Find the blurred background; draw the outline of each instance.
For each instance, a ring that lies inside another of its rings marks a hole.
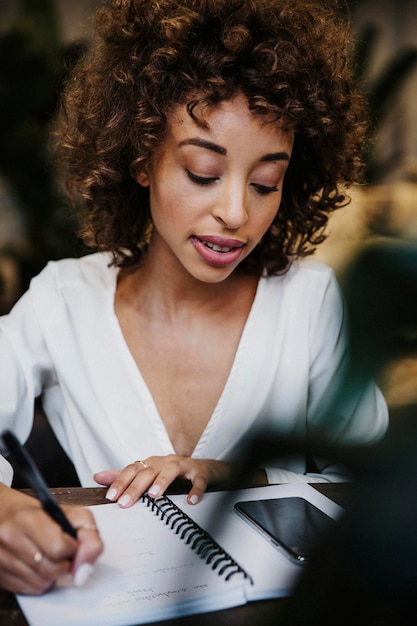
[[[65,199],[48,152],[48,136],[62,83],[68,70],[89,43],[92,31],[94,11],[100,0],[0,0],[0,313],[6,313],[28,285],[31,277],[39,272],[48,260],[83,254],[84,250],[76,236],[76,215]],[[352,204],[332,217],[329,228],[330,238],[317,250],[317,257],[334,267],[343,287],[345,272],[361,249],[371,242],[390,239],[413,241],[417,238],[417,12],[415,0],[347,0],[342,3],[351,14],[356,41],[355,52],[358,62],[357,80],[369,99],[371,115],[370,147],[365,150],[367,185],[351,189]],[[417,360],[412,352],[398,360],[381,375],[380,383],[391,407],[416,401]]]

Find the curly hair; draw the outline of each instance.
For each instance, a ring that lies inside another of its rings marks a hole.
[[[325,237],[324,231],[331,211],[350,202],[345,189],[361,177],[361,149],[365,134],[365,103],[354,87],[349,26],[336,6],[307,0],[116,0],[109,6],[100,8],[96,13],[97,38],[86,55],[75,68],[64,90],[60,120],[56,135],[58,155],[64,167],[67,188],[71,199],[77,198],[84,210],[80,233],[87,246],[112,253],[114,266],[136,268],[144,253],[152,226],[148,190],[137,183],[136,174],[151,162],[152,156],[164,137],[168,113],[177,105],[187,105],[188,113],[198,121],[197,105],[211,106],[230,98],[238,92],[243,93],[253,114],[273,119],[295,132],[295,144],[284,184],[280,210],[259,244],[241,264],[249,272],[284,273],[294,258],[309,255]]]

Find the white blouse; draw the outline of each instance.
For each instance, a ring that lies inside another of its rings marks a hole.
[[[94,486],[93,474],[99,470],[123,467],[134,460],[154,455],[166,455],[175,452],[157,408],[125,341],[114,310],[114,302],[118,270],[108,267],[110,255],[99,253],[51,263],[32,281],[29,289],[8,315],[0,318],[0,429],[11,428],[22,441],[26,440],[32,427],[34,398],[42,394],[44,410],[59,441],[73,462],[82,486]],[[294,264],[286,275],[261,278],[228,379],[214,411],[193,453],[194,457],[238,461],[246,443],[259,433],[272,431],[283,436],[306,436],[320,426],[346,364],[345,320],[342,299],[332,271],[318,262],[303,261]],[[387,408],[379,389],[371,383],[359,398],[351,402],[326,429],[332,440],[350,443],[375,442],[387,428]],[[319,474],[306,474],[306,459],[302,456],[271,461],[267,471],[270,482],[341,480],[342,476],[329,465]],[[0,478],[10,484],[10,466],[0,456]]]

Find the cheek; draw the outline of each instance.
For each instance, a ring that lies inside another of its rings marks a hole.
[[[263,236],[270,226],[278,213],[281,200],[281,197],[278,202],[278,209],[277,207],[277,202],[271,203],[270,207],[266,208],[266,206],[264,211],[260,211],[256,218],[256,229],[258,233],[258,237],[259,239]]]
[[[152,218],[155,226],[165,228],[177,225],[182,222],[187,221],[188,217],[192,214],[189,195],[174,187],[173,190],[167,188],[160,190],[150,188],[150,205]]]

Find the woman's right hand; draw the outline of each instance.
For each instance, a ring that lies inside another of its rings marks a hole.
[[[101,553],[103,546],[90,511],[82,506],[71,506],[63,507],[70,522],[78,531],[77,539],[72,538],[44,512],[39,501],[32,497],[0,484],[0,587],[16,593],[29,594],[39,594],[46,591],[70,575],[76,585],[84,581],[94,562]]]

